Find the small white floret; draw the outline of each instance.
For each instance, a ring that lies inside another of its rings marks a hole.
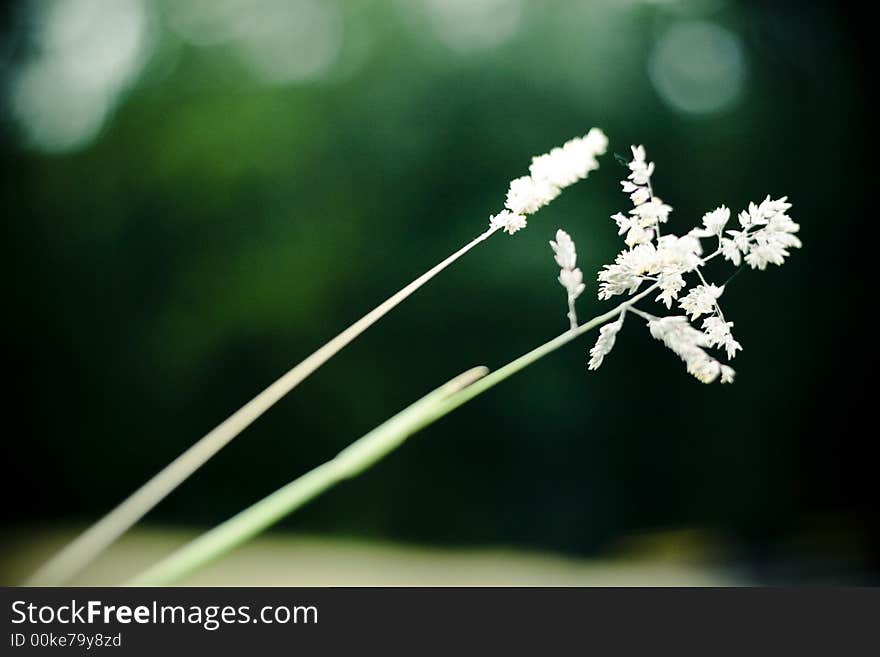
[[[600,367],[604,359],[611,351],[615,343],[617,334],[622,327],[624,319],[624,313],[618,319],[605,325],[600,328],[600,333],[597,341],[590,351],[590,357],[588,365],[588,369],[595,370]]]
[[[735,376],[736,372],[732,367],[725,365],[721,365],[721,383],[724,384],[733,383]]]
[[[712,211],[705,213],[703,217],[703,228],[692,231],[697,237],[712,237],[721,235],[730,217],[730,211],[726,206],[722,205]]]
[[[710,284],[708,285],[699,285],[691,289],[686,296],[679,301],[679,306],[694,320],[704,314],[709,314],[714,312],[717,300],[723,292],[724,288]]]
[[[508,210],[504,210],[496,215],[490,216],[490,228],[495,229],[500,229],[511,235],[520,230],[526,227],[527,223],[526,217],[522,215],[514,213]]]
[[[516,214],[532,214],[555,199],[560,193],[560,189],[545,181],[536,181],[530,176],[524,176],[511,181],[506,200],[506,208]]]
[[[717,316],[713,316],[706,318],[703,322],[702,327],[707,339],[708,346],[713,347],[724,348],[726,352],[728,359],[732,360],[735,356],[737,352],[742,350],[742,346],[733,336],[731,330],[733,326],[733,322],[727,322]]]

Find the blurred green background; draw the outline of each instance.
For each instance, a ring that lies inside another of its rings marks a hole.
[[[683,531],[713,546],[714,566],[763,582],[877,582],[877,527],[870,515],[875,501],[866,382],[877,357],[858,342],[869,331],[854,304],[867,289],[865,194],[867,86],[856,39],[856,18],[819,3],[693,1],[353,0],[59,0],[10,4],[2,10],[0,158],[5,238],[8,424],[3,437],[4,559],[14,559],[37,528],[71,527],[95,519],[282,372],[404,284],[485,229],[489,214],[501,208],[509,179],[525,174],[531,157],[599,125],[611,140],[600,168],[534,217],[525,232],[492,238],[414,296],[295,391],[149,515],[148,525],[193,528],[212,526],[318,463],[439,383],[476,364],[499,366],[565,329],[565,299],[547,242],[559,226],[572,233],[588,279],[621,248],[610,214],[629,205],[617,182],[626,172],[613,155],[642,142],[657,165],[654,188],[675,209],[668,228],[683,234],[709,209],[788,194],[805,246],[782,268],[740,274],[724,295],[725,309],[743,346],[736,386],[702,386],[635,321],[628,323],[601,371],[586,371],[591,336],[557,352],[421,433],[375,469],[329,493],[283,524],[286,530],[337,539],[462,548],[489,546],[589,557],[617,555],[633,537]],[[581,318],[600,312],[593,282],[578,304]]]

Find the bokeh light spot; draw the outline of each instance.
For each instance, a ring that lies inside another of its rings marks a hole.
[[[147,12],[142,0],[56,0],[34,5],[35,43],[34,53],[11,75],[9,109],[22,130],[26,141],[33,147],[50,152],[66,152],[85,147],[94,139],[122,93],[140,73],[150,53],[149,25]]]
[[[275,4],[274,10],[258,14],[264,19],[239,40],[236,45],[241,58],[259,78],[268,83],[282,84],[312,80],[323,76],[331,69],[338,59],[343,43],[343,22],[340,8],[333,2],[310,0],[297,0]]]
[[[424,0],[424,10],[436,36],[451,49],[461,51],[481,50],[497,46],[513,37],[517,32],[523,11],[522,0]]]
[[[344,23],[341,7],[331,0],[199,0],[170,6],[169,22],[174,30],[187,42],[198,47],[229,45],[251,73],[262,82],[273,84],[285,84],[313,80],[327,74],[337,62],[343,45]]]
[[[658,40],[649,60],[648,69],[652,83],[663,100],[677,111],[694,114],[718,112],[734,104],[743,94],[745,79],[745,64],[743,50],[740,40],[733,32],[712,22],[700,20],[678,22],[667,30]]]

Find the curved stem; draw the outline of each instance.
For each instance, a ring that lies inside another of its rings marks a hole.
[[[489,229],[404,287],[291,369],[194,444],[96,523],[64,548],[29,578],[25,585],[42,586],[63,584],[76,575],[177,487],[284,396],[378,320],[452,263],[497,231],[498,227]]]
[[[219,557],[246,541],[341,481],[361,473],[403,443],[405,439],[531,364],[594,328],[610,320],[643,298],[657,287],[656,283],[623,303],[576,328],[562,334],[489,374],[485,368],[474,368],[416,402],[358,440],[331,460],[310,471],[196,539],[128,582],[128,585],[154,586],[172,583]]]

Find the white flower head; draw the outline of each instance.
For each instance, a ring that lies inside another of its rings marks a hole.
[[[703,228],[694,229],[693,233],[698,237],[712,237],[721,235],[730,217],[730,210],[726,206],[722,205],[715,209],[704,214],[703,219]]]
[[[577,328],[577,318],[575,308],[575,301],[585,289],[582,271],[576,267],[577,257],[575,243],[564,230],[560,229],[556,231],[555,240],[549,242],[554,254],[555,261],[560,268],[558,279],[559,283],[566,289],[569,309],[568,315],[572,329]]]
[[[566,290],[570,299],[574,300],[582,293],[585,288],[583,281],[583,274],[578,267],[573,269],[562,269],[558,277],[559,282]]]
[[[600,328],[600,333],[597,341],[590,351],[590,358],[588,364],[588,369],[595,370],[600,367],[605,357],[611,352],[616,340],[616,336],[622,327],[624,319],[624,313],[621,313],[618,319],[605,325]]]
[[[664,268],[671,268],[682,273],[693,271],[702,261],[700,257],[703,252],[701,243],[698,239],[690,235],[678,236],[669,234],[660,237],[658,241],[658,255]]]
[[[613,264],[604,266],[597,276],[600,283],[598,294],[600,300],[607,300],[613,296],[625,294],[634,294],[647,275],[656,271],[658,267],[658,255],[657,250],[653,243],[640,244],[629,250],[624,250],[617,255]]]
[[[643,145],[631,147],[633,158],[628,165],[631,172],[628,177],[635,185],[647,185],[654,170],[654,164],[645,162],[646,153]]]
[[[742,263],[742,253],[748,253],[749,247],[749,239],[746,231],[738,231],[728,230],[727,233],[730,237],[725,237],[720,239],[722,253],[723,257],[737,267]]]
[[[576,249],[574,242],[568,233],[561,229],[556,232],[555,241],[549,242],[554,253],[556,262],[562,269],[572,269],[575,267],[577,258]]]
[[[644,244],[652,241],[654,236],[654,231],[649,228],[643,228],[638,217],[625,215],[618,213],[611,217],[618,225],[620,235],[626,234],[625,241],[628,247],[633,247],[639,244]]]
[[[608,144],[608,138],[601,129],[594,127],[589,130],[588,134],[582,138],[584,146],[586,149],[596,155],[600,155],[606,152]]]
[[[570,157],[561,147],[556,147],[548,153],[533,157],[529,170],[533,179],[546,182],[561,189],[571,185],[579,179]]]
[[[757,225],[765,225],[775,216],[785,214],[792,206],[787,201],[787,197],[781,197],[780,199],[772,200],[769,195],[760,204],[750,203],[747,211],[742,211],[739,216],[740,223],[743,228],[748,228]]]
[[[632,209],[630,213],[639,217],[642,226],[646,227],[667,222],[672,208],[657,197],[654,197],[649,200],[643,202]]]
[[[721,383],[724,384],[733,383],[735,376],[736,372],[732,367],[725,365],[721,365]]]
[[[735,356],[737,351],[741,351],[742,347],[740,343],[734,339],[730,329],[734,326],[733,322],[726,322],[721,317],[715,316],[707,317],[703,322],[702,327],[707,339],[707,345],[713,347],[724,348],[727,354],[728,359],[732,360]]]
[[[689,373],[703,383],[710,384],[717,379],[721,371],[721,367],[720,363],[703,352],[698,359],[685,361],[688,373]]]
[[[531,176],[534,180],[548,183],[560,189],[564,188],[582,179],[586,178],[590,171],[598,168],[597,156],[603,154],[607,147],[607,139],[600,129],[593,128],[586,136],[570,140],[561,147],[554,148],[548,153],[534,157],[530,169]]]
[[[629,247],[633,247],[642,244],[650,243],[654,238],[655,232],[650,228],[643,228],[636,222],[629,227],[626,235],[625,242]]]
[[[665,235],[659,238],[656,253],[656,257],[648,273],[655,276],[661,293],[656,300],[665,304],[667,308],[671,308],[672,303],[685,288],[686,284],[683,274],[693,271],[701,262],[702,249],[699,240],[691,236]]]
[[[719,363],[708,355],[704,349],[709,344],[706,335],[689,324],[685,316],[670,316],[649,321],[648,326],[652,336],[661,341],[681,359],[686,365],[687,371],[700,381],[704,383],[711,383],[721,374],[721,367]]]
[[[700,331],[694,328],[688,321],[686,316],[668,316],[649,321],[648,326],[653,337],[664,342],[671,349],[677,352],[693,346],[707,347],[706,336]]]
[[[526,217],[522,215],[514,213],[508,210],[503,210],[496,215],[490,216],[490,228],[495,229],[501,229],[511,235],[520,230],[526,227],[527,223]]]
[[[800,227],[786,213],[791,206],[786,197],[774,200],[768,196],[760,204],[750,203],[747,211],[743,211],[738,215],[742,231],[729,230],[724,232],[730,237],[721,238],[721,247],[724,257],[738,267],[743,258],[752,269],[765,270],[768,264],[781,265],[789,254],[789,249],[802,247],[801,240],[795,235]]]
[[[714,312],[717,300],[723,292],[724,286],[719,287],[712,284],[707,285],[699,285],[691,289],[685,297],[680,300],[679,305],[693,320],[704,314],[709,314]]]
[[[555,240],[549,242],[554,254],[554,259],[561,269],[558,278],[560,283],[566,290],[570,299],[574,301],[585,289],[583,282],[583,275],[580,269],[576,267],[577,258],[576,247],[574,242],[568,233],[560,229],[556,231]]]
[[[591,171],[599,167],[596,157],[604,153],[607,147],[607,138],[601,130],[593,128],[584,136],[570,140],[561,147],[554,148],[549,153],[532,158],[530,169],[530,175],[517,178],[511,181],[507,192],[504,210],[490,217],[490,229],[502,229],[510,235],[527,226],[526,216],[534,213],[560,195],[562,189],[586,177]]]
[[[799,230],[799,226],[787,217],[775,217],[765,227],[754,234],[748,252],[745,258],[747,264],[754,269],[764,270],[768,264],[781,265],[790,254],[788,248],[801,248],[801,241],[793,234]]]
[[[627,179],[621,181],[621,185],[624,192],[630,195],[630,199],[634,206],[638,206],[647,201],[651,198],[651,193],[647,186],[636,185]]]
[[[560,194],[560,190],[545,180],[536,180],[529,176],[524,176],[511,181],[506,200],[506,208],[516,214],[528,215],[535,212],[552,201]]]
[[[658,277],[657,283],[661,293],[656,297],[656,301],[663,303],[667,308],[671,308],[673,301],[677,299],[678,295],[686,286],[686,281],[679,271],[673,270],[662,272]]]
[[[653,172],[654,164],[645,162],[645,150],[643,146],[632,146],[633,159],[629,164],[630,173],[627,179],[622,180],[620,184],[624,193],[628,194],[633,206],[628,215],[619,212],[612,216],[618,227],[619,235],[625,235],[625,243],[630,249],[653,242],[659,235],[659,225],[667,222],[672,208],[653,194],[650,185],[650,176]]]

